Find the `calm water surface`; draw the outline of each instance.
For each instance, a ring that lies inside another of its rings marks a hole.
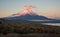
[[[60,26],[60,23],[41,23],[47,25],[59,26]]]

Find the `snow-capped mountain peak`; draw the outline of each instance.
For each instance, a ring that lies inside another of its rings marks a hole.
[[[12,16],[6,18],[12,20],[17,20],[21,19],[26,20],[50,20],[44,16],[40,16],[35,13],[33,13],[35,12],[31,9],[34,8],[33,6],[29,5],[30,6],[25,6],[25,9],[14,14],[12,14]]]
[[[34,7],[30,5],[28,6],[23,6],[26,8],[24,10],[20,11],[15,14],[12,15],[16,16],[20,16],[29,15],[33,16],[31,15],[37,15],[37,14],[33,12],[32,8],[34,8]]]

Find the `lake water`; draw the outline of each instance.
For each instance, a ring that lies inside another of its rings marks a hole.
[[[59,26],[60,26],[60,23],[41,23],[47,25]]]

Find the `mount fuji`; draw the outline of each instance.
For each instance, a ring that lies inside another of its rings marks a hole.
[[[27,6],[23,6],[25,7],[25,9],[21,11],[11,15],[12,16],[6,17],[4,18],[7,20],[21,20],[34,21],[39,21],[48,22],[57,21],[54,19],[48,18],[44,16],[40,16],[33,12],[32,9],[32,8],[36,8],[30,5]]]
[[[32,8],[36,8],[34,6],[28,5],[23,7],[25,7],[25,9],[21,11],[16,13],[17,14],[12,14],[11,16],[7,17],[6,18],[6,19],[11,20],[21,20],[19,19],[26,20],[50,20],[50,19],[44,16],[40,16],[33,12],[32,9]]]

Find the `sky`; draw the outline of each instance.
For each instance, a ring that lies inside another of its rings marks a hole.
[[[23,10],[24,7],[22,6],[25,4],[36,6],[36,8],[34,10],[36,14],[44,16],[51,18],[55,18],[56,17],[60,18],[60,0],[0,0],[0,17],[6,17],[10,15],[20,11]]]

